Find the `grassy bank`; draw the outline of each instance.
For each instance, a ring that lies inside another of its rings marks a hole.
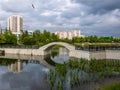
[[[115,83],[109,86],[106,86],[102,88],[98,89],[99,90],[120,90],[120,81],[119,83]]]

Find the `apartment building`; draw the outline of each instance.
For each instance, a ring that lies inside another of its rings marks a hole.
[[[83,34],[82,36],[80,30],[73,30],[71,31],[66,32],[68,31],[64,32],[66,31],[61,32],[59,31],[55,32],[56,36],[57,34],[59,38],[62,39],[66,38],[71,39],[74,37],[85,37]]]
[[[21,30],[23,30],[23,20],[22,16],[18,15],[13,15],[9,17],[8,20],[8,24],[7,28],[9,31],[10,29],[12,33],[18,35],[19,35]]]

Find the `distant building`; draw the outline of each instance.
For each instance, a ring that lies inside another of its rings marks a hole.
[[[83,35],[81,35],[80,30],[75,30],[66,32],[64,31],[65,32],[61,32],[59,31],[55,32],[56,36],[57,34],[59,38],[62,39],[66,38],[71,39],[74,37],[86,37]]]
[[[11,31],[12,33],[17,35],[17,37],[20,33],[20,32],[23,28],[23,20],[22,16],[17,15],[13,15],[9,17],[8,20],[8,24],[7,29]]]
[[[29,35],[33,35],[33,31],[32,30],[28,30],[28,33]]]

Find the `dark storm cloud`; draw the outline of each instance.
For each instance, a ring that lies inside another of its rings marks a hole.
[[[117,8],[118,10],[120,7],[120,0],[91,0],[93,1],[89,0],[73,0],[77,3],[80,3],[81,5],[81,3],[90,7],[91,7],[91,12],[94,13],[105,13],[109,11],[114,10]]]

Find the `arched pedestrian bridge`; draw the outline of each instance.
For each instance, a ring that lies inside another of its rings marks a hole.
[[[78,57],[83,58],[89,58],[89,52],[85,51],[77,50],[75,50],[75,46],[72,45],[64,42],[54,42],[47,44],[39,48],[37,51],[33,52],[34,54],[35,56],[35,54],[38,55],[38,54],[41,55],[45,55],[50,54],[50,50],[52,46],[56,45],[60,45],[63,46],[68,49],[69,53],[70,58],[71,57],[75,57],[80,58]]]
[[[75,50],[75,46],[72,45],[64,42],[54,42],[47,44],[43,46],[38,49],[27,49],[13,48],[0,48],[0,50],[5,52],[5,54],[13,54],[22,55],[20,54],[27,55],[46,55],[50,53],[50,51],[51,47],[55,45],[59,45],[63,46],[69,50],[69,55],[70,57],[83,58],[90,59],[90,58],[105,59],[119,59],[120,57],[120,51],[118,50],[108,50],[96,52],[92,52],[83,50]]]
[[[39,49],[27,49],[13,48],[0,48],[0,50],[4,51],[6,55],[7,54],[16,54],[20,55],[18,54],[29,55],[45,55],[50,54],[50,50],[52,46],[57,45],[59,45],[63,46],[68,49],[69,53],[70,56],[74,54],[75,54],[76,49],[75,51],[75,46],[72,45],[64,42],[53,42],[51,43],[50,43],[40,47]]]
[[[48,44],[47,44],[39,48],[39,50],[41,53],[42,55],[42,52],[44,56],[45,55],[49,53],[52,46],[56,45],[60,45],[63,46],[69,50],[69,52],[71,52],[75,50],[75,46],[72,45],[64,42],[53,42]]]

